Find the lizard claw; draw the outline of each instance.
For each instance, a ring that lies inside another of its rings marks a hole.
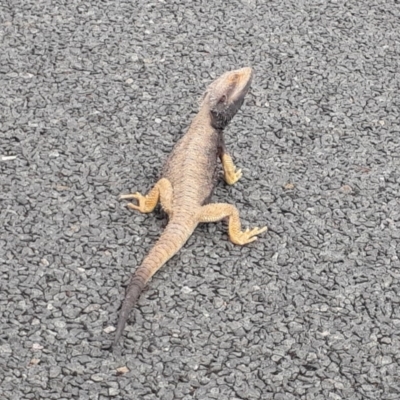
[[[133,194],[120,195],[119,198],[120,200],[125,199],[135,199],[133,198],[137,199],[139,194],[139,192],[137,192]]]
[[[256,235],[258,235],[266,231],[268,227],[259,228],[257,227],[250,230],[248,227],[244,232],[239,232],[236,237],[232,241],[236,244],[240,245],[244,245],[253,242],[258,239]]]
[[[138,201],[138,205],[137,205],[133,203],[128,203],[127,206],[128,208],[139,211],[143,213],[146,212],[146,196],[141,195],[139,192],[137,192],[133,194],[122,195],[121,194],[120,199],[135,199]]]
[[[238,181],[242,176],[242,170],[240,169],[236,170],[236,168],[234,169],[226,172],[225,175],[225,181],[230,185],[232,185]]]

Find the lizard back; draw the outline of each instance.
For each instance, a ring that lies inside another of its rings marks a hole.
[[[210,119],[208,115],[204,113],[199,113],[195,118],[184,137],[177,142],[166,162],[163,170],[162,177],[167,178],[171,183],[173,190],[173,208],[179,209],[188,207],[195,208],[205,204],[209,202],[217,182],[218,172],[218,156],[221,143],[221,132],[212,127]]]

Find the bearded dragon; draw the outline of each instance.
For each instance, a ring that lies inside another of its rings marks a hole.
[[[195,117],[185,135],[177,142],[164,167],[161,178],[145,196],[139,193],[121,195],[120,199],[135,199],[137,202],[126,205],[131,209],[145,213],[151,213],[159,202],[169,217],[169,222],[159,239],[130,279],[126,292],[126,296],[121,308],[114,343],[115,345],[121,336],[130,312],[147,282],[166,262],[178,252],[192,234],[199,223],[214,222],[227,218],[229,239],[235,244],[244,245],[257,240],[256,236],[267,230],[267,227],[242,230],[238,210],[234,205],[223,203],[210,203],[210,199],[218,178],[218,158],[222,163],[225,181],[230,185],[236,183],[242,176],[241,170],[236,168],[224,144],[223,130],[240,108],[249,89],[253,74],[252,68],[244,68],[225,73],[209,85],[203,96],[199,112]]]

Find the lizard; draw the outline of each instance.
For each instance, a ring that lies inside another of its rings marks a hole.
[[[234,244],[243,245],[256,241],[258,235],[266,231],[267,227],[242,230],[238,209],[234,205],[223,203],[210,203],[211,196],[216,185],[218,176],[218,157],[222,163],[225,182],[231,186],[242,177],[242,171],[236,167],[224,143],[223,130],[240,108],[249,89],[254,71],[249,67],[226,72],[210,84],[203,95],[199,110],[186,133],[175,145],[164,166],[161,177],[146,196],[139,193],[121,195],[120,199],[136,199],[135,203],[127,203],[128,208],[145,213],[151,213],[160,202],[163,210],[168,214],[169,220],[167,226],[154,246],[131,277],[126,290],[126,295],[120,310],[114,341],[114,346],[119,341],[130,313],[149,279],[172,257],[179,251],[192,234],[199,223],[215,222],[228,218],[228,230],[229,238]]]

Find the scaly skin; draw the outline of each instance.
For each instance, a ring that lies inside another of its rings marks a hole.
[[[119,340],[131,310],[148,280],[184,245],[199,223],[219,221],[228,217],[228,231],[230,240],[235,244],[242,245],[255,241],[257,235],[267,230],[267,227],[242,230],[238,210],[232,205],[223,203],[208,204],[216,183],[218,158],[222,161],[225,181],[231,185],[237,182],[242,176],[241,170],[237,170],[224,145],[222,131],[239,109],[249,88],[252,77],[251,67],[238,70],[225,73],[207,88],[199,112],[184,137],[177,143],[167,161],[161,178],[145,197],[138,193],[121,196],[121,199],[136,199],[138,204],[129,203],[128,208],[145,213],[152,212],[159,201],[164,210],[169,216],[169,223],[159,239],[137,270],[131,277],[120,313],[114,344]]]

